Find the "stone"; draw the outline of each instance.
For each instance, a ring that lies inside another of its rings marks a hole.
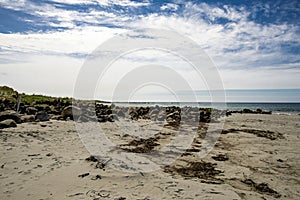
[[[49,121],[49,116],[47,112],[43,111],[40,111],[36,114],[35,118],[36,120],[41,121]]]
[[[34,107],[30,107],[26,108],[26,114],[31,115],[37,115],[35,114],[39,111]]]
[[[73,120],[75,118],[79,119],[78,118],[82,115],[82,112],[80,108],[75,106],[69,106],[65,107],[62,111],[61,116],[65,119],[69,118],[68,117]]]
[[[22,123],[33,122],[35,121],[35,116],[33,115],[22,115],[21,118]]]
[[[0,122],[0,129],[13,127],[17,127],[17,123],[12,119],[7,119],[5,120]]]
[[[17,123],[21,123],[22,121],[18,113],[13,110],[5,110],[7,111],[0,112],[0,121],[5,121],[3,120],[11,119],[15,121]]]

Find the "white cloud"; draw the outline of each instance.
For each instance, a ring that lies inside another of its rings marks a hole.
[[[150,4],[150,2],[149,1],[139,2],[128,0],[49,0],[54,3],[59,3],[72,5],[78,5],[82,4],[89,5],[95,5],[108,6],[117,5],[127,7],[134,7],[149,6]],[[7,8],[15,10],[25,9],[28,8],[28,5],[32,5],[33,3],[27,0],[1,0],[0,5],[1,5]]]
[[[1,48],[6,51],[15,51],[27,53],[40,54],[54,54],[59,55],[70,54],[75,53],[88,54],[92,51],[99,45],[114,35],[114,34],[123,32],[125,30],[119,29],[112,29],[104,27],[93,27],[85,26],[87,27],[82,27],[71,30],[68,30],[60,32],[34,33],[22,34],[18,33],[12,34],[0,34],[0,38]]]
[[[50,1],[64,4],[97,4],[92,0],[52,0]]]
[[[150,3],[146,1],[144,2],[139,2],[127,0],[52,0],[50,1],[59,3],[68,4],[96,4],[104,6],[117,5],[121,6],[128,7],[128,6],[133,7],[148,6]]]
[[[175,11],[178,10],[179,6],[176,4],[170,3],[166,3],[168,4],[165,4],[159,8],[162,10],[171,10]]]
[[[116,12],[100,11],[92,8],[86,13],[73,10],[65,10],[49,4],[41,7],[27,1],[15,1],[1,0],[0,5],[15,10],[22,10],[42,18],[42,22],[33,23],[43,23],[52,27],[64,27],[70,30],[48,32],[44,33],[26,33],[0,34],[1,53],[0,74],[7,74],[1,77],[0,84],[15,84],[20,91],[35,92],[29,90],[38,82],[42,82],[41,79],[32,79],[29,77],[44,76],[43,70],[48,73],[49,79],[35,90],[51,94],[55,93],[46,87],[46,83],[59,88],[62,81],[55,82],[55,77],[58,70],[58,63],[61,68],[61,73],[70,74],[66,86],[71,87],[76,75],[76,71],[83,61],[80,56],[89,54],[99,45],[117,33],[125,32],[125,28],[111,28],[88,25],[76,25],[76,21],[94,24],[109,24],[125,26],[129,29],[154,28],[172,30],[190,38],[201,46],[220,70],[226,88],[297,88],[300,84],[298,78],[300,65],[297,56],[282,52],[282,43],[300,44],[300,39],[298,35],[298,27],[287,24],[274,24],[262,25],[249,20],[250,11],[242,7],[238,8],[230,6],[217,7],[202,3],[197,5],[192,3],[186,3],[182,13],[167,16],[155,13],[144,16],[131,16]],[[97,4],[102,6],[117,5],[127,7],[139,7],[149,5],[148,1],[143,2],[108,0],[99,1],[93,0],[56,0],[54,2],[70,4]],[[177,10],[179,5],[167,3],[159,8],[163,10],[170,9]],[[220,18],[228,20],[226,24],[213,23]],[[70,95],[71,88],[67,88],[64,93]],[[60,96],[64,91],[59,91]],[[64,75],[60,75],[63,81]],[[22,83],[28,80],[28,84]]]
[[[110,5],[117,5],[127,7],[132,7],[149,6],[150,4],[151,3],[147,1],[141,2],[139,2],[127,0],[94,0],[98,2],[98,4],[107,6]]]

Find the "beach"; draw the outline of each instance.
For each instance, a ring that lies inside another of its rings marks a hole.
[[[225,117],[224,127],[212,151],[203,158],[199,158],[197,148],[201,148],[203,137],[199,137],[194,140],[191,147],[173,163],[158,170],[144,173],[132,173],[114,169],[94,158],[84,146],[72,120],[59,120],[51,119],[50,121],[21,123],[17,127],[0,129],[1,144],[0,155],[0,199],[300,199],[300,156],[298,148],[300,144],[300,115],[256,114],[247,114],[233,113],[232,115]],[[109,128],[113,122],[106,121],[102,123]],[[123,147],[133,152],[132,147]],[[144,123],[148,121],[140,119],[139,123]],[[143,152],[136,151],[137,155]]]

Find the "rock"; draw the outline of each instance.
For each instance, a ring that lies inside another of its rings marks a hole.
[[[22,115],[21,118],[22,123],[33,122],[35,121],[35,116],[33,115]]]
[[[69,106],[65,107],[62,111],[61,116],[65,119],[67,119],[69,117],[70,119],[79,118],[82,114],[82,112],[80,108],[75,106]]]
[[[7,119],[5,120],[0,122],[0,129],[13,127],[17,127],[17,123],[13,120],[11,119]]]
[[[39,111],[34,107],[30,107],[26,108],[26,114],[31,115],[37,115],[35,114]]]
[[[5,110],[7,111],[0,112],[0,121],[5,121],[3,120],[11,119],[15,121],[17,123],[21,123],[22,121],[19,115],[15,111],[11,110]]]
[[[262,111],[262,114],[272,114],[272,111]]]
[[[212,160],[213,159],[217,161],[225,161],[229,160],[228,156],[224,154],[219,154],[215,156],[212,156]]]
[[[49,116],[47,112],[43,111],[40,111],[36,114],[35,118],[36,120],[41,121],[49,121]]]
[[[42,127],[46,127],[47,125],[48,124],[41,123],[40,126]]]
[[[90,173],[86,173],[78,175],[78,177],[84,178],[85,177],[90,175]]]
[[[93,180],[102,179],[101,175],[97,175],[93,177],[90,179]]]
[[[255,113],[253,110],[245,108],[245,109],[242,110],[242,113]]]
[[[94,156],[92,155],[90,156],[84,160],[88,161],[93,162],[98,162],[98,159]]]
[[[257,113],[261,114],[262,113],[262,109],[257,108],[259,109],[256,110],[256,114]]]
[[[108,121],[111,122],[115,122],[113,121],[117,120],[117,116],[116,116],[112,114],[110,114],[107,118]]]
[[[103,122],[107,122],[107,116],[103,115],[99,116],[98,117],[98,122],[102,123]]]

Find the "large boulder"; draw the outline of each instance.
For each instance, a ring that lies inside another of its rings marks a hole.
[[[80,108],[75,106],[69,106],[65,107],[62,111],[61,115],[64,119],[71,118],[69,119],[79,118],[82,114],[82,112]]]
[[[17,123],[12,119],[7,119],[5,120],[0,122],[0,129],[13,127],[17,127]]]
[[[39,121],[49,121],[49,116],[47,112],[43,111],[39,111],[35,116],[35,119]]]
[[[7,111],[0,112],[0,121],[5,121],[3,120],[11,119],[15,121],[16,123],[20,123],[22,122],[20,117],[18,113],[12,110],[5,110]]]

